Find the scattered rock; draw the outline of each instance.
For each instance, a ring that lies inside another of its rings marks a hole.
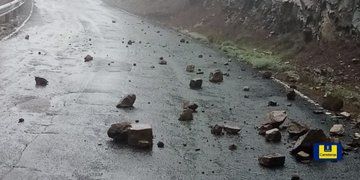
[[[322,104],[323,108],[324,108],[331,111],[339,111],[343,108],[344,104],[344,102],[341,98],[333,96],[327,96],[323,102]]]
[[[160,60],[159,63],[161,65],[167,65],[167,61],[165,60]]]
[[[195,70],[195,65],[187,65],[186,70],[188,72],[194,72]]]
[[[190,82],[190,88],[193,89],[201,89],[202,87],[203,80],[200,78],[195,78],[197,79],[192,79]]]
[[[160,141],[157,143],[158,148],[164,148],[164,143]]]
[[[25,38],[27,40],[29,40],[30,36],[28,35],[26,35]]]
[[[351,114],[347,112],[341,112],[340,115],[346,119],[350,119],[351,118]]]
[[[128,122],[121,122],[123,123],[112,124],[108,131],[107,132],[108,136],[116,141],[123,141],[127,140],[128,136],[128,131],[131,126],[132,125]]]
[[[297,174],[293,174],[291,178],[291,180],[300,180],[300,176]]]
[[[36,86],[40,87],[44,87],[48,85],[48,81],[44,78],[39,77],[35,77]]]
[[[130,45],[134,44],[133,43],[133,41],[129,40],[127,44]]]
[[[193,110],[189,109],[185,109],[180,116],[179,121],[189,121],[193,120]]]
[[[306,163],[310,162],[311,158],[312,159],[311,155],[303,151],[299,151],[301,152],[296,153],[295,157],[297,161],[304,163]]]
[[[23,123],[24,121],[23,117],[22,119],[21,117],[18,122],[19,123]]]
[[[87,55],[84,59],[85,62],[88,62],[93,60],[93,57],[89,55]]]
[[[280,167],[284,165],[285,163],[285,156],[278,153],[274,153],[266,155],[265,155],[258,158],[259,164],[263,166],[271,168],[276,167]]]
[[[272,72],[268,71],[264,71],[266,72],[263,72],[262,77],[264,79],[270,79],[272,76],[273,75]]]
[[[116,21],[114,20],[112,20],[112,23],[116,23]]]
[[[128,94],[130,95],[126,95],[124,98],[123,97],[117,105],[116,107],[119,108],[129,108],[133,107],[134,104],[136,99],[136,95],[134,94]]]
[[[128,130],[128,144],[135,147],[140,148],[151,148],[153,143],[153,132],[151,126],[147,124],[132,124],[130,128]]]
[[[314,144],[319,143],[330,142],[330,140],[321,129],[311,129],[304,135],[299,138],[291,151],[292,154],[296,155],[298,152],[303,151],[309,154],[312,154]]]
[[[268,106],[272,106],[273,107],[278,106],[278,103],[274,101],[269,101],[268,104]]]
[[[288,132],[291,137],[297,137],[301,136],[305,134],[309,131],[309,128],[305,126],[300,124],[297,122],[291,121],[287,128],[287,130]]]
[[[324,114],[325,113],[323,109],[316,109],[312,111],[314,112],[312,113],[317,114]]]
[[[334,124],[330,130],[330,135],[337,136],[343,136],[345,132],[344,126],[341,124],[335,124],[335,126]]]
[[[287,99],[292,101],[295,100],[296,97],[296,93],[294,89],[289,89],[287,92]]]
[[[228,125],[229,124],[225,124],[223,127],[224,131],[229,134],[234,135],[238,134],[241,129],[240,127]]]
[[[198,107],[199,106],[195,103],[187,101],[186,100],[183,104],[183,109],[190,109],[194,112],[196,112],[196,110]]]
[[[211,82],[216,83],[223,82],[223,72],[222,74],[221,70],[217,69],[210,73],[209,80]]]
[[[224,127],[220,125],[217,124],[211,128],[211,133],[215,135],[222,135],[222,131]]]
[[[187,41],[184,39],[180,39],[180,43],[185,43]]]
[[[353,58],[352,61],[353,64],[359,64],[360,63],[360,59],[358,58]]]
[[[203,58],[203,55],[199,55],[198,58]]]
[[[259,130],[259,134],[261,135],[265,135],[266,131],[276,128],[277,128],[286,120],[287,116],[286,111],[272,111],[266,115],[265,121],[262,125]]]
[[[243,88],[243,91],[247,92],[250,91],[250,87],[246,86]]]
[[[273,142],[280,142],[282,137],[280,132],[279,129],[275,128],[270,130],[269,130],[265,132],[265,135],[266,141]]]
[[[237,149],[237,146],[234,144],[233,144],[229,146],[229,150],[233,151]]]

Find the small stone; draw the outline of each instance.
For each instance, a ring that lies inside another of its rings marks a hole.
[[[287,99],[292,101],[295,100],[296,97],[296,93],[294,89],[289,89],[287,92]]]
[[[295,157],[297,161],[305,163],[310,161],[311,159],[311,158],[310,154],[307,153],[303,151],[298,152],[295,156]]]
[[[22,119],[21,117],[18,122],[19,123],[23,123],[24,121],[23,117]]]
[[[203,55],[199,55],[198,58],[203,58]]]
[[[116,21],[114,20],[112,20],[112,23],[116,23]]]
[[[340,115],[346,119],[350,119],[351,118],[351,114],[347,112],[341,112]]]
[[[165,60],[160,60],[159,63],[161,65],[167,65],[167,61]]]
[[[187,101],[186,100],[183,104],[183,109],[190,109],[194,112],[196,112],[196,110],[198,107],[199,106],[195,103]]]
[[[160,141],[157,143],[158,148],[164,148],[164,143]]]
[[[345,130],[343,125],[341,124],[335,124],[330,130],[330,135],[339,136],[343,136],[345,134]]]
[[[195,65],[187,65],[186,70],[188,72],[194,72],[195,70]]]
[[[84,59],[85,62],[88,62],[93,60],[93,57],[89,55],[87,55]]]
[[[285,156],[278,153],[273,153],[271,154],[265,155],[258,158],[259,164],[263,166],[268,167],[270,168],[283,166],[285,163]]]
[[[194,90],[198,89],[201,89],[202,87],[203,80],[200,78],[196,78],[198,79],[192,79],[190,82],[190,88],[192,89],[196,89]]]
[[[265,79],[270,79],[272,76],[273,75],[272,72],[268,71],[264,72],[263,71],[262,78]]]
[[[189,109],[185,109],[185,111],[184,109],[178,120],[181,121],[189,121],[193,120],[193,110]]]
[[[221,70],[217,69],[210,73],[209,80],[210,82],[215,83],[223,82],[223,72],[222,74]]]
[[[27,40],[29,40],[30,36],[28,35],[26,35],[25,38]]]
[[[250,91],[250,87],[246,86],[243,88],[243,91],[247,92]]]
[[[133,66],[137,66],[137,64],[135,63],[133,63]]]
[[[291,137],[295,137],[296,136],[298,137],[303,135],[307,133],[309,129],[309,128],[305,126],[300,124],[300,123],[292,121],[289,125],[287,129],[288,132]]]
[[[265,135],[266,141],[273,142],[280,142],[282,137],[280,132],[279,129],[275,128],[270,130],[269,130],[265,132]]]
[[[39,87],[44,87],[48,85],[48,81],[44,78],[39,77],[35,77],[36,86]]]
[[[234,144],[233,144],[229,146],[229,150],[233,151],[237,149],[237,146]]]
[[[156,67],[153,65],[149,67],[152,69],[154,69]]]
[[[180,43],[185,43],[187,41],[184,39],[180,39]]]
[[[211,132],[212,134],[216,135],[220,136],[218,135],[222,135],[222,131],[224,127],[216,124],[216,125],[211,128]]]
[[[129,40],[127,44],[130,45],[134,44],[133,43],[133,41]]]
[[[360,63],[360,59],[358,58],[353,58],[352,61],[353,64],[359,64]]]
[[[278,103],[274,101],[269,101],[268,104],[268,106],[274,106],[272,107],[278,106]]]
[[[130,95],[126,95],[124,98],[123,97],[117,105],[116,107],[119,108],[129,108],[133,107],[134,104],[136,99],[136,95],[134,94],[128,94]]]
[[[291,180],[300,180],[300,176],[297,174],[293,174],[291,178]]]

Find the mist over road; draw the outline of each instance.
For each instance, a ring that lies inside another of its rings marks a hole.
[[[260,74],[247,65],[226,58],[216,50],[169,29],[157,26],[98,0],[36,0],[34,12],[30,20],[22,30],[11,39],[0,42],[0,118],[0,179],[198,179],[273,179],[290,179],[292,174],[297,173],[305,179],[355,179],[359,168],[358,153],[351,153],[338,163],[314,163],[310,165],[297,163],[293,157],[288,153],[293,144],[284,130],[282,142],[277,144],[267,143],[263,137],[259,136],[256,127],[260,125],[268,111],[287,110],[288,117],[313,127],[322,128],[327,131],[333,123],[329,120],[324,122],[325,116],[312,114],[312,106],[299,98],[295,101],[290,102],[286,99],[285,90],[271,80],[262,79]],[[111,124],[126,121],[136,122],[135,120],[152,125],[155,137],[153,150],[149,151],[134,150],[130,147],[113,143],[106,133]],[[286,156],[285,167],[278,169],[267,169],[260,166],[256,157],[270,152],[279,152]],[[227,121],[242,128],[240,135],[226,135],[218,137],[211,134],[209,126]],[[199,109],[191,122],[178,122],[182,103],[185,99],[199,103]],[[131,92],[138,96],[133,110],[122,110],[115,107],[121,97]],[[209,73],[214,69],[219,69],[230,74],[220,85],[208,82]],[[189,85],[190,80],[197,77],[204,78],[203,90],[190,90]],[[46,88],[35,87],[34,76],[44,77],[50,82]],[[205,74],[188,73],[184,70],[188,64],[193,64]],[[95,57],[93,61],[85,63],[83,58],[89,54]],[[165,148],[160,149],[155,146],[158,141],[165,142]],[[275,101],[280,105],[276,107],[268,107],[268,101]],[[167,65],[158,65],[160,56],[165,58]],[[233,152],[227,148],[232,144],[236,144],[239,148]],[[180,38],[185,38],[189,43],[180,43]],[[127,44],[128,40],[135,41],[131,46]],[[251,91],[242,91],[246,85]],[[24,123],[17,123],[20,118],[24,119]],[[29,34],[29,41],[23,38]]]

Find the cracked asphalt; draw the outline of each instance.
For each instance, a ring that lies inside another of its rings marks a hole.
[[[267,143],[263,137],[259,136],[255,127],[261,124],[266,113],[275,110],[286,110],[290,118],[316,128],[323,128],[326,133],[334,122],[322,115],[316,115],[312,113],[313,106],[300,98],[293,102],[287,102],[283,88],[272,81],[262,79],[260,75],[249,66],[233,60],[228,67],[223,64],[229,60],[215,49],[191,39],[174,31],[150,23],[101,1],[93,0],[36,0],[33,15],[22,31],[9,40],[0,42],[0,100],[2,104],[0,108],[0,179],[14,180],[19,179],[289,179],[295,172],[305,179],[356,179],[360,166],[358,153],[352,152],[339,162],[300,164],[288,153],[292,145],[286,131],[282,131],[283,141],[277,144]],[[151,151],[135,150],[125,145],[114,144],[107,136],[106,132],[112,123],[135,120],[152,125],[155,137],[154,144],[162,140],[165,144],[165,149],[158,149],[155,144]],[[277,152],[286,155],[285,167],[278,169],[267,169],[258,165],[257,157],[272,152]],[[225,121],[242,127],[240,135],[216,137],[211,134],[209,126]],[[196,101],[200,107],[192,122],[181,122],[177,120],[181,112],[181,105],[184,100]],[[115,107],[122,96],[129,93],[136,93],[137,99],[134,110],[120,110]],[[218,68],[231,74],[220,84],[213,84],[208,81],[208,75],[210,71]],[[204,78],[203,90],[189,90],[189,80],[196,77]],[[44,77],[50,82],[46,88],[35,88],[34,76]],[[187,64],[193,64],[205,73],[201,75],[184,72]],[[85,63],[83,59],[88,53],[94,57],[93,62]],[[164,57],[168,62],[167,66],[158,65],[159,57]],[[279,107],[268,107],[267,103],[271,100],[278,101]],[[230,144],[236,144],[239,148],[234,151],[227,150]],[[186,38],[190,43],[179,43],[180,38]],[[243,92],[243,86],[250,86],[250,92]],[[126,45],[129,40],[136,41],[131,45]],[[27,34],[31,35],[29,40],[23,39]],[[19,118],[24,118],[25,122],[18,123]],[[204,57],[198,58],[201,53]]]

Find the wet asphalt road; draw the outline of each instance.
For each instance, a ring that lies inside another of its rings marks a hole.
[[[259,136],[255,127],[259,125],[267,112],[274,110],[287,110],[289,117],[314,127],[320,127],[327,131],[333,122],[329,121],[321,125],[322,116],[312,114],[311,105],[298,99],[290,108],[282,87],[268,80],[264,80],[248,66],[233,62],[228,66],[222,65],[229,60],[214,50],[190,39],[190,44],[179,44],[180,35],[171,30],[152,25],[109,5],[97,0],[36,0],[34,14],[22,31],[16,36],[0,43],[0,99],[2,103],[0,117],[0,179],[194,179],[290,179],[292,174],[297,173],[305,179],[356,179],[360,165],[357,153],[350,153],[343,161],[336,163],[324,163],[298,164],[288,153],[291,144],[284,130],[282,142],[277,144],[266,143],[263,137]],[[112,123],[135,120],[152,125],[155,135],[154,144],[162,140],[165,144],[165,149],[154,148],[150,151],[134,150],[128,146],[114,144],[107,136],[106,131]],[[271,152],[278,152],[286,155],[285,168],[272,170],[258,166],[257,156]],[[243,127],[240,135],[216,137],[211,135],[209,126],[224,121]],[[183,100],[191,100],[199,103],[200,109],[191,123],[177,121]],[[118,110],[115,106],[119,98],[128,93],[135,93],[138,97],[134,110]],[[211,84],[207,81],[210,70],[218,68],[226,72],[229,68],[231,77],[226,77],[222,84]],[[188,86],[190,79],[196,77],[204,78],[203,90],[190,90]],[[184,72],[187,64],[194,64],[205,72],[204,76]],[[35,88],[34,76],[46,77],[50,84],[45,88]],[[271,108],[266,105],[269,100],[276,100],[281,106]],[[87,54],[94,55],[94,62],[84,63],[83,59]],[[157,65],[161,55],[169,62],[166,66]],[[230,144],[236,144],[239,150],[233,151],[227,150]],[[251,92],[243,92],[243,86],[250,86]],[[137,42],[126,48],[128,39]],[[18,118],[25,118],[25,123],[18,123]],[[30,34],[30,41],[24,40],[26,34]],[[205,58],[197,58],[200,53]]]

